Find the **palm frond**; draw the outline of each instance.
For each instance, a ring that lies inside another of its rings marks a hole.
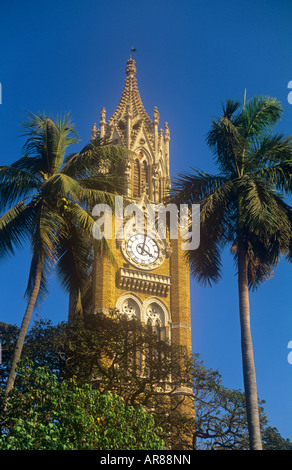
[[[40,189],[40,181],[32,174],[27,171],[11,166],[0,166],[0,200],[1,210],[3,210],[7,207],[18,202],[25,197],[32,194]]]
[[[32,222],[30,236],[32,252],[32,260],[29,274],[27,287],[25,295],[29,298],[31,296],[34,286],[39,264],[42,266],[42,275],[40,289],[38,296],[38,301],[41,301],[48,291],[47,282],[48,284],[48,279],[52,274],[53,270],[56,265],[58,257],[57,251],[60,240],[60,238],[66,236],[67,228],[63,218],[46,200],[40,199]]]
[[[73,225],[72,224],[69,236],[61,238],[58,247],[58,259],[56,268],[58,277],[64,289],[68,292],[75,292],[79,290],[84,290],[88,283],[93,261],[92,248],[92,244],[89,239],[87,233]]]
[[[177,177],[172,180],[172,186],[169,201],[178,204],[197,204],[216,191],[216,190],[224,185],[226,181],[226,177],[223,175],[211,175],[201,171],[200,170],[190,169],[190,172],[180,172]]]
[[[257,147],[253,149],[251,157],[256,162],[258,166],[274,164],[287,163],[292,164],[292,137],[288,135],[288,137],[283,134],[274,134],[272,135],[265,135],[260,141]]]
[[[62,197],[66,197],[71,198],[74,200],[78,199],[80,193],[82,188],[78,181],[74,179],[67,175],[61,173],[57,173],[49,178],[43,185],[43,189],[42,190],[44,195],[52,197],[53,199],[57,199]]]
[[[55,141],[54,144],[55,151],[53,155],[52,169],[51,170],[52,174],[59,170],[63,164],[65,156],[66,149],[71,145],[77,143],[79,139],[71,120],[69,114],[62,118],[58,117],[55,123],[57,130],[54,134]]]
[[[266,96],[262,96],[258,97],[255,97],[247,101],[246,105],[242,111],[242,122],[241,124],[244,131],[245,136],[249,138],[253,138],[257,136],[260,136],[267,132],[277,123],[280,118],[282,114],[283,108],[279,101],[275,98],[270,97]]]
[[[101,190],[105,192],[111,193],[115,193],[121,195],[126,195],[126,182],[125,177],[120,174],[108,173],[99,173],[93,176],[78,180],[81,185],[86,189]]]
[[[239,173],[239,164],[238,160],[244,146],[244,139],[240,130],[240,118],[239,114],[233,115],[239,108],[239,102],[233,102],[232,100],[228,100],[223,108],[223,117],[214,119],[211,120],[211,128],[207,135],[206,140],[207,144],[213,152],[214,158],[222,173],[226,173],[232,176]]]
[[[231,243],[233,256],[237,259],[237,239],[243,245],[248,257],[249,281],[250,288],[256,287],[271,275],[279,260],[283,255],[292,260],[292,221],[291,208],[285,202],[281,191],[292,192],[292,138],[280,134],[270,135],[271,129],[278,121],[282,113],[282,106],[276,99],[264,96],[251,99],[239,110],[239,103],[228,99],[223,107],[223,116],[212,120],[210,131],[207,135],[207,142],[212,151],[219,169],[219,174],[214,176],[196,171],[192,174],[184,173],[174,183],[170,200],[184,204],[200,203],[200,247],[187,254],[194,278],[202,282],[216,282],[221,276],[221,253],[227,243]]]
[[[292,138],[279,134],[267,135],[256,145],[250,149],[251,154],[249,158],[248,168],[260,178],[264,179],[270,184],[274,186],[281,191],[290,192],[292,188]]]
[[[241,105],[239,101],[235,101],[230,99],[227,99],[225,103],[222,104],[223,117],[228,119],[227,120],[229,121],[233,120],[239,110]]]
[[[276,268],[282,257],[283,253],[281,249],[281,234],[279,230],[273,237],[261,238],[252,234],[249,234],[246,246],[246,250],[248,261],[248,282],[250,290],[255,290],[259,288],[260,285],[272,277]],[[235,261],[236,266],[238,265],[237,248],[236,240],[231,251]]]
[[[273,187],[278,190],[288,193],[292,193],[292,165],[288,164],[278,164],[280,165],[269,166],[262,168],[258,168],[254,170],[255,176],[265,181],[267,185]]]
[[[290,224],[287,218],[286,208],[284,209],[282,196],[272,187],[268,185],[266,181],[254,175],[246,175],[239,179],[237,183],[238,196],[241,204],[241,220],[244,225],[244,230],[259,236],[267,237],[273,235],[281,227],[282,233],[289,234],[290,228]]]
[[[38,180],[41,176],[41,175],[45,173],[47,169],[44,165],[43,159],[39,156],[31,156],[25,155],[19,159],[13,163],[12,163],[11,167],[17,168],[28,172],[35,176]]]
[[[193,252],[187,252],[187,259],[189,260],[190,268],[190,272],[193,278],[198,282],[204,286],[207,285],[212,286],[210,285],[215,284],[221,279],[222,273],[222,262],[221,258],[222,252],[222,248],[220,245],[220,240],[216,243],[208,243],[208,238],[201,233],[201,239],[200,246]]]
[[[198,248],[194,250],[189,250],[186,255],[189,262],[192,276],[199,282],[203,284],[210,284],[215,283],[220,279],[222,266],[221,261],[221,254],[231,230],[230,219],[234,195],[233,182],[218,175],[218,177],[207,175],[197,171],[196,174],[186,175],[181,179],[179,184],[175,189],[182,191],[177,194],[176,202],[183,203],[200,203],[200,244]]]
[[[80,205],[76,203],[72,203],[68,211],[67,216],[70,220],[70,226],[74,226],[83,231],[90,239],[93,247],[95,251],[98,255],[107,257],[113,265],[117,266],[117,262],[111,247],[110,244],[105,237],[98,237],[94,236],[95,230],[99,230],[95,223],[95,219]],[[100,233],[97,234],[100,235]]]
[[[60,237],[66,235],[66,224],[61,214],[44,199],[42,199],[39,204],[33,221],[31,235],[31,240],[32,250],[35,255],[41,259],[45,260],[46,259],[53,264],[56,262],[56,249]]]
[[[94,176],[100,173],[105,173],[109,172],[118,174],[115,170],[119,170],[121,174],[121,166],[125,163],[125,158],[129,152],[122,147],[113,145],[101,145],[95,142],[92,142],[85,147],[79,154],[72,154],[65,160],[65,164],[62,169],[61,172],[77,179],[82,179]]]
[[[42,167],[45,174],[51,175],[58,171],[64,160],[66,148],[70,145],[78,142],[77,135],[68,114],[62,119],[60,118],[55,122],[45,114],[41,115],[37,115],[32,113],[28,113],[28,117],[23,123],[24,135],[29,136],[23,148],[24,155],[40,159],[42,162]]]
[[[0,218],[0,258],[15,254],[15,248],[23,248],[23,243],[29,239],[31,233],[33,221],[37,208],[36,202],[34,201],[26,205],[23,201],[21,201],[11,208],[4,214]]]
[[[80,191],[79,197],[79,201],[82,203],[86,204],[86,205],[90,211],[95,205],[102,204],[106,204],[113,210],[115,207],[115,197],[118,195],[112,193],[101,191],[103,190],[99,190],[83,188]]]

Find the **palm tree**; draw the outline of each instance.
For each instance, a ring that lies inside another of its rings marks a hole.
[[[32,257],[26,293],[28,301],[16,345],[6,389],[6,394],[13,388],[16,376],[16,367],[21,355],[23,345],[33,310],[36,304],[47,291],[47,278],[55,266],[65,288],[78,297],[86,282],[90,267],[88,262],[93,244],[95,250],[114,259],[106,240],[97,241],[91,238],[94,220],[87,208],[91,208],[98,203],[114,204],[114,190],[121,191],[122,185],[121,177],[116,176],[123,160],[124,150],[120,147],[109,145],[105,142],[96,141],[88,145],[80,152],[65,157],[66,150],[72,144],[77,143],[78,138],[70,119],[69,115],[55,121],[44,115],[29,114],[24,124],[24,134],[28,137],[24,146],[24,155],[10,166],[0,166],[0,200],[1,208],[4,213],[0,218],[0,257],[15,253],[15,248],[22,246],[25,241],[30,240]],[[113,166],[113,171],[106,170]]]
[[[282,256],[289,256],[291,237],[291,209],[284,199],[282,191],[288,188],[291,183],[292,153],[292,138],[270,133],[282,114],[282,107],[276,99],[267,97],[254,97],[241,107],[240,103],[227,100],[223,110],[223,116],[212,120],[211,128],[207,136],[207,142],[214,154],[215,162],[219,169],[218,174],[213,175],[197,170],[180,173],[174,183],[172,199],[175,203],[200,204],[200,244],[199,249],[187,252],[191,273],[199,282],[212,284],[220,279],[222,270],[221,257],[222,250],[229,244],[237,265],[242,361],[247,415],[251,449],[262,449],[261,442],[256,379],[250,321],[249,289],[255,289],[270,276]]]

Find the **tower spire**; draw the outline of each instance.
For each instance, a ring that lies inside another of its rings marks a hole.
[[[142,102],[138,87],[136,73],[136,63],[132,56],[136,50],[132,45],[130,55],[126,63],[126,75],[122,92],[118,105],[110,118],[106,121],[104,108],[102,109],[100,121],[100,137],[104,137],[116,144],[133,151],[136,152],[139,165],[133,166],[133,161],[130,161],[128,183],[129,181],[129,194],[141,194],[143,185],[146,181],[148,188],[148,195],[151,200],[158,202],[162,200],[170,184],[169,169],[169,142],[170,138],[168,124],[165,122],[165,129],[159,129],[159,113],[157,107],[154,107],[153,115],[153,119],[150,118]],[[92,132],[92,139],[98,133],[95,127]],[[134,192],[133,187],[134,180],[138,181]]]
[[[135,126],[134,133],[140,128],[143,123],[149,131],[152,132],[152,121],[146,111],[142,102],[138,88],[136,76],[136,64],[132,54],[137,50],[132,47],[131,50],[131,57],[127,60],[126,67],[126,76],[123,90],[117,107],[108,122],[107,129],[110,136],[114,128],[116,128],[116,130],[122,140],[122,143],[128,148],[127,141],[131,148],[131,139],[135,135],[128,132],[129,120],[131,120],[130,125]]]

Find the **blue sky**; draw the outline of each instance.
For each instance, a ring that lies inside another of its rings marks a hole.
[[[44,111],[54,116],[70,112],[81,140],[72,150],[78,151],[89,141],[92,124],[99,121],[101,108],[105,106],[108,118],[117,106],[124,83],[126,62],[132,45],[137,49],[135,56],[139,90],[146,110],[151,117],[155,106],[159,107],[161,128],[166,120],[171,131],[170,154],[172,176],[192,166],[211,172],[215,170],[211,154],[205,143],[211,118],[221,114],[221,103],[228,98],[242,100],[246,87],[247,99],[260,94],[278,97],[285,111],[276,132],[292,133],[292,105],[288,103],[288,83],[292,78],[291,28],[292,4],[289,0],[222,1],[208,0],[147,0],[68,1],[16,0],[12,2],[0,2],[0,81],[2,85],[2,103],[0,107],[0,164],[10,164],[20,156],[23,143],[20,125],[26,111],[37,112]],[[265,408],[272,426],[276,426],[284,437],[292,439],[292,403],[291,399],[292,367],[288,362],[288,343],[292,338],[292,301],[290,293],[292,266],[282,261],[271,279],[251,296],[251,319],[259,397],[266,400]],[[240,336],[236,277],[232,259],[227,251],[224,255],[224,270],[222,280],[213,288],[204,288],[191,281],[193,351],[199,352],[206,366],[220,371],[225,386],[243,390],[240,345]],[[0,321],[20,324],[25,308],[23,296],[26,286],[30,257],[29,249],[25,248],[14,257],[0,264]],[[52,277],[49,297],[35,313],[56,323],[67,319],[68,300]]]

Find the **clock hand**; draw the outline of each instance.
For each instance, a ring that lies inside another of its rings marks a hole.
[[[140,255],[141,254],[143,255],[145,253],[150,256],[153,257],[153,256],[147,249],[146,251],[144,244],[145,246],[144,242],[142,246],[142,244],[138,244],[137,246],[137,250],[139,248]]]
[[[155,256],[148,251],[144,249],[144,253],[145,253],[150,256],[152,257]]]
[[[144,233],[144,239],[143,244],[142,251],[144,251],[146,239],[146,235]]]

